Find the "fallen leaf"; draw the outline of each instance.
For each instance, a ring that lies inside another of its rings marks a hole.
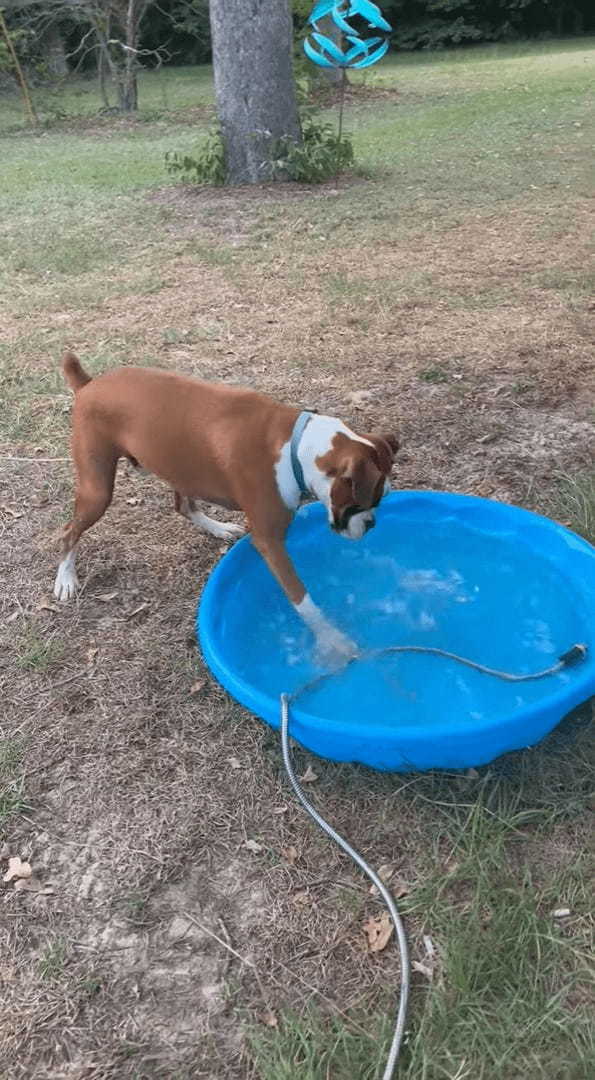
[[[111,592],[98,595],[96,599],[103,603],[108,603],[112,601],[118,595],[118,591],[116,590]]]
[[[554,918],[565,918],[570,916],[571,912],[569,908],[558,908],[553,911],[552,914]]]
[[[7,505],[3,503],[0,507],[0,511],[3,511],[14,519],[17,519],[24,516],[25,511],[16,511]]]
[[[310,904],[310,896],[307,890],[302,890],[297,892],[293,895],[292,899],[295,904],[299,906],[306,906]]]
[[[382,915],[370,917],[363,928],[368,938],[369,951],[374,953],[382,951],[387,945],[394,931],[394,926],[387,911],[380,914]]]
[[[30,878],[32,874],[32,870],[30,864],[21,860],[19,856],[8,857],[8,869],[3,878],[3,882],[9,882],[15,879]]]
[[[133,497],[126,499],[126,503],[131,506],[135,506],[140,504],[142,500],[138,497]]]
[[[465,773],[466,778],[471,779],[478,779],[480,775],[477,769],[473,768],[468,768]]]
[[[53,888],[49,885],[45,885],[38,879],[34,877],[26,879],[22,878],[15,881],[14,887],[16,891],[28,891],[37,893],[48,896],[54,894]]]
[[[263,851],[263,846],[253,839],[248,839],[244,845],[245,848],[255,853],[259,853]]]
[[[288,809],[288,805],[283,805],[273,809],[272,813],[275,815],[281,815],[287,813]]]
[[[262,1023],[269,1027],[274,1028],[278,1028],[278,1021],[276,1016],[272,1010],[268,1009],[260,1014],[260,1019]]]
[[[235,757],[229,757],[226,759],[232,769],[235,770],[241,769],[241,763],[239,759]]]
[[[412,961],[412,968],[422,974],[427,978],[432,981],[434,973],[433,967],[418,961]]]
[[[309,764],[304,774],[299,777],[299,780],[304,783],[315,783],[318,779],[318,773],[317,775]]]
[[[382,881],[389,885],[390,892],[394,899],[400,899],[410,894],[410,888],[404,880],[396,876],[391,876],[388,880],[379,872]],[[369,891],[372,896],[379,895],[379,891],[375,885],[372,885]]]
[[[397,879],[391,883],[391,893],[395,899],[400,899],[408,895],[409,895],[410,889],[408,885],[401,879]]]
[[[293,846],[289,846],[288,848],[282,848],[282,854],[288,863],[293,866],[297,860],[299,856],[297,849]]]
[[[14,612],[5,620],[6,625],[7,625],[13,622],[17,619],[19,615],[19,611],[18,610]]]
[[[61,614],[63,609],[57,606],[46,600],[43,600],[38,606],[37,611],[47,611],[58,614]]]
[[[395,872],[395,867],[391,864],[382,864],[377,871],[379,877],[384,884],[388,884]],[[372,895],[378,895],[379,891],[376,885],[372,884],[369,889],[369,893]]]
[[[198,680],[193,683],[189,691],[191,695],[199,693],[203,688],[206,684],[206,679],[203,678]]]
[[[10,857],[10,849],[7,843],[5,841],[0,848],[0,860],[8,860]]]
[[[92,647],[87,650],[87,662],[90,666],[94,664],[99,651],[98,647]]]

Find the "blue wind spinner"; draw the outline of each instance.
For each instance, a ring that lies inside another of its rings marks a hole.
[[[330,68],[349,68],[360,69],[370,66],[382,58],[388,50],[389,42],[385,36],[377,36],[364,40],[351,26],[348,20],[357,15],[366,20],[371,28],[389,33],[392,29],[391,25],[385,20],[378,6],[369,0],[319,0],[307,21],[315,28],[310,36],[319,48],[315,48],[307,37],[304,42],[304,50],[309,59],[320,66]],[[350,44],[345,52],[330,38],[320,32],[317,21],[329,15]]]

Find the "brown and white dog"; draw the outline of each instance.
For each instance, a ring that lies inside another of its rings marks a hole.
[[[327,509],[330,526],[341,535],[359,540],[374,523],[374,510],[389,488],[388,479],[399,443],[393,435],[357,435],[338,419],[304,412],[252,390],[211,383],[155,369],[120,367],[91,380],[74,354],[66,352],[63,362],[64,376],[75,394],[72,422],[72,450],[76,476],[74,516],[63,532],[63,553],[53,592],[63,602],[73,598],[79,585],[75,568],[75,550],[81,535],[101,517],[111,502],[117,461],[121,457],[168,482],[174,490],[176,509],[195,525],[221,539],[233,539],[245,531],[240,526],[211,519],[196,506],[197,499],[245,513],[252,540],[289,599],[314,634],[326,658],[354,655],[355,646],[323,616],[297,575],[284,545],[286,530],[304,494],[320,500]]]

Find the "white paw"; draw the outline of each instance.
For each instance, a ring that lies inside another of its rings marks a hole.
[[[314,603],[307,592],[302,601],[295,605],[295,609],[312,631],[316,640],[316,659],[323,666],[335,669],[341,667],[358,655],[359,650],[355,643],[333,625],[328,620]]]
[[[235,540],[245,535],[245,529],[241,526],[230,523],[214,523],[212,524],[217,527],[210,526],[209,530],[213,535],[220,539],[227,540]]]
[[[79,588],[79,582],[75,568],[60,563],[54,586],[54,595],[60,602],[67,602],[75,596]]]
[[[331,624],[318,632],[316,638],[316,659],[325,666],[332,668],[340,668],[356,657],[359,651],[355,643]]]

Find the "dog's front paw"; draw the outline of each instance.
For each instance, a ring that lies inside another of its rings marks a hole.
[[[79,582],[75,568],[65,562],[60,564],[55,581],[53,593],[55,597],[61,602],[67,602],[74,598],[79,588]]]
[[[313,602],[309,594],[306,594],[301,602],[295,605],[296,610],[310,628],[316,638],[316,647],[315,654],[317,662],[324,667],[335,669],[343,666],[358,655],[359,650],[355,643],[333,625]]]
[[[316,638],[316,659],[322,666],[333,669],[341,668],[355,658],[358,654],[359,650],[355,643],[335,627],[330,624],[318,632]]]

